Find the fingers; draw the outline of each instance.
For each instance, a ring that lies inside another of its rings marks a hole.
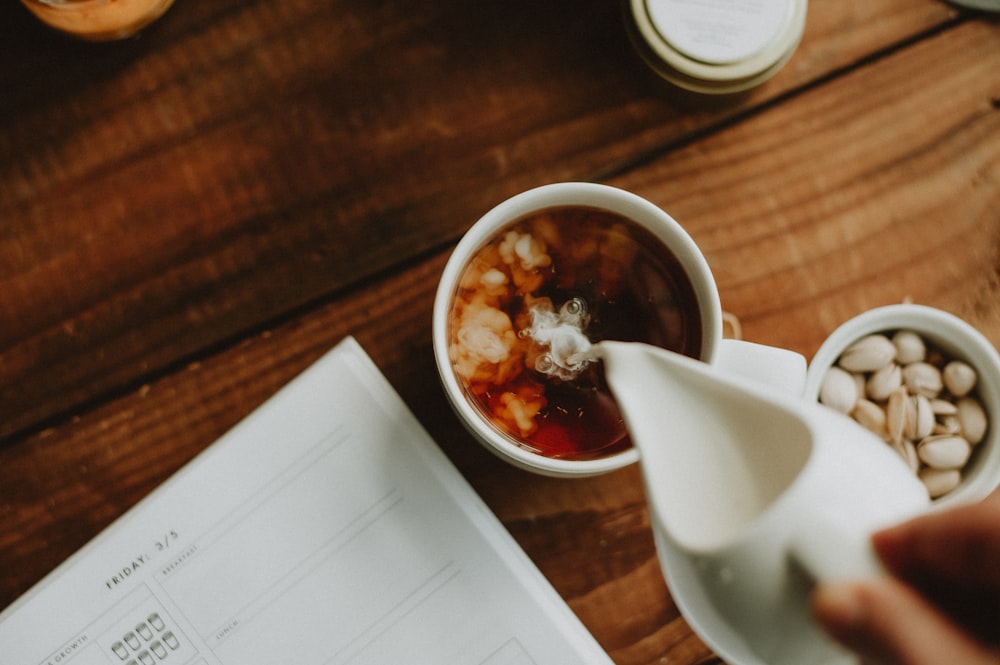
[[[1000,494],[996,492],[983,502],[925,515],[877,533],[873,537],[873,544],[880,557],[891,571],[905,580],[919,584],[928,577],[963,586],[993,589],[1000,594]]]
[[[961,663],[965,665],[1000,665],[1000,656],[975,642],[937,610],[906,585],[891,578],[873,581],[820,584],[813,595],[813,615],[835,640],[862,656],[868,662],[890,665],[939,665],[943,663]]]
[[[1000,493],[995,493],[983,502],[925,515],[875,534],[872,540],[874,547],[890,571],[912,587],[949,616],[957,624],[983,642],[992,646],[1000,646],[1000,633],[996,630],[1000,622]]]
[[[961,663],[965,665],[1000,665],[1000,637],[996,633],[1000,613],[1000,490],[980,503],[925,515],[875,534],[872,544],[895,578],[819,585],[813,596],[813,614],[833,637],[869,662],[890,665],[935,665],[941,663]]]

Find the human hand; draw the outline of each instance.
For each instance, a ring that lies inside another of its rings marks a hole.
[[[1000,665],[1000,489],[979,503],[928,514],[873,534],[873,546],[892,576],[888,578],[820,584],[812,596],[814,616],[833,638],[861,656],[865,662],[887,665]]]

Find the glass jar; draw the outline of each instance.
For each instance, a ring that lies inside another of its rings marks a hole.
[[[109,41],[130,37],[160,17],[172,4],[174,0],[22,0],[23,4],[37,17],[52,28],[81,39],[92,41]]]

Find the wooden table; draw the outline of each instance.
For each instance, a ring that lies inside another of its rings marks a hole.
[[[741,319],[745,339],[792,348],[809,357],[838,324],[867,308],[909,300],[955,312],[1000,344],[1000,23],[936,0],[813,1],[804,37],[792,60],[770,82],[739,98],[708,100],[681,95],[648,73],[628,42],[618,2],[456,2],[179,0],[163,19],[137,39],[106,45],[79,44],[47,31],[14,1],[0,6],[0,543],[0,608],[7,605],[348,333],[354,334],[445,451],[618,664],[719,662],[681,619],[660,575],[637,468],[585,480],[554,480],[515,470],[471,441],[446,404],[431,357],[430,312],[436,280],[451,249],[467,227],[494,204],[526,188],[554,181],[591,180],[630,189],[666,209],[690,231],[716,273],[724,308]]]

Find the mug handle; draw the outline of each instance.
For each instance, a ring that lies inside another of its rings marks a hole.
[[[718,368],[730,374],[762,383],[783,393],[797,397],[803,397],[806,379],[806,360],[800,353],[789,350],[741,340],[723,339],[719,345],[714,363]]]

